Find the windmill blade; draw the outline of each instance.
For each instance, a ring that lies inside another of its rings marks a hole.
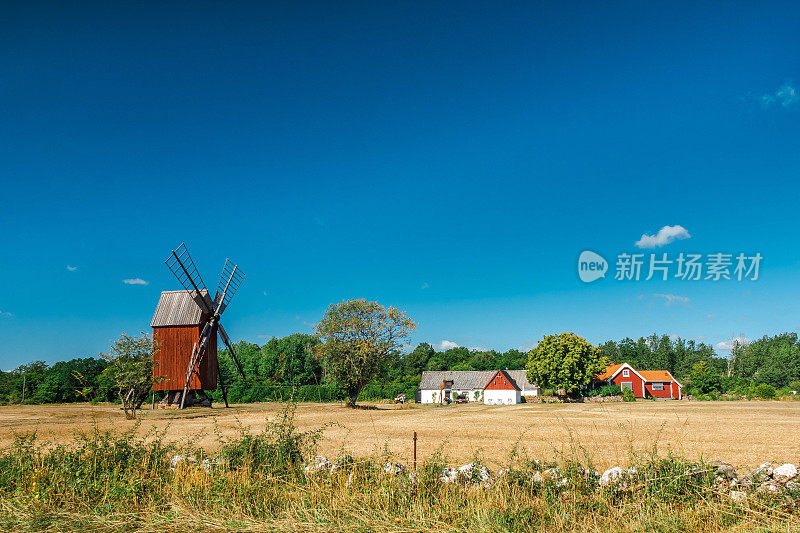
[[[197,370],[200,364],[207,352],[207,348],[210,338],[217,333],[217,323],[214,317],[206,323],[200,335],[198,342],[194,344],[191,356],[189,360],[183,393],[181,397],[180,409],[184,409],[186,397],[187,396],[192,375],[197,374]]]
[[[171,252],[171,254],[165,262],[169,268],[184,288],[191,296],[204,313],[211,314],[212,310],[211,302],[205,285],[184,243],[181,243],[181,245]]]
[[[220,276],[214,300],[214,310],[215,314],[221,314],[229,304],[245,277],[244,272],[227,258]]]
[[[243,369],[230,342],[230,340],[223,326],[219,323],[218,331],[224,343],[228,349],[231,354],[234,361],[242,377],[246,377],[245,376]]]
[[[217,373],[219,380],[225,406],[227,409],[229,406],[227,395],[227,391],[221,370],[219,364],[218,358],[216,364]]]

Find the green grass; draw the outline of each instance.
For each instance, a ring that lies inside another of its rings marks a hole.
[[[67,446],[37,442],[35,435],[18,436],[14,444],[0,454],[0,527],[4,530],[35,531],[244,531],[248,530],[373,531],[702,531],[735,530],[783,531],[800,529],[800,514],[782,497],[754,498],[746,505],[736,505],[715,484],[712,467],[673,456],[660,457],[657,453],[632,454],[631,463],[638,471],[621,490],[601,490],[590,465],[576,457],[560,456],[546,465],[517,450],[508,458],[509,472],[487,487],[477,483],[442,484],[438,479],[448,459],[438,452],[420,465],[414,477],[386,475],[381,466],[389,457],[357,458],[334,475],[307,476],[303,470],[303,461],[314,455],[323,430],[300,434],[293,425],[294,408],[290,405],[259,434],[243,427],[235,438],[220,438],[219,450],[211,455],[189,443],[180,446],[167,443],[162,432],[134,438],[134,431],[79,434]],[[532,483],[533,476],[555,465],[569,481],[563,488],[547,476],[543,483]],[[177,454],[194,457],[195,463],[183,462],[173,470],[169,461]],[[203,458],[213,464],[208,472],[202,467]]]

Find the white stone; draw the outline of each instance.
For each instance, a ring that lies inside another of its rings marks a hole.
[[[179,455],[175,455],[171,460],[171,470],[175,470],[179,464],[190,463],[196,463],[196,459],[194,457]]]
[[[797,476],[800,472],[794,464],[786,463],[777,467],[773,471],[773,476],[776,480],[784,482],[788,481],[792,479]]]
[[[306,465],[304,469],[306,473],[311,474],[329,470],[331,467],[331,463],[326,457],[322,456],[316,456],[311,464]]]
[[[442,470],[442,473],[439,480],[443,483],[450,483],[455,482],[458,478],[459,471],[456,469],[447,467]]]
[[[743,503],[747,501],[747,493],[743,491],[732,490],[730,493],[731,500],[737,503]]]
[[[623,479],[625,472],[622,468],[618,467],[613,467],[606,470],[601,476],[598,483],[601,487],[605,487],[610,486],[619,482]]]
[[[391,475],[398,475],[406,472],[406,468],[405,465],[398,463],[393,463],[389,462],[384,465],[384,471]]]
[[[481,481],[486,484],[491,483],[491,475],[487,467],[483,466],[477,466],[473,463],[469,463],[458,468],[459,475],[466,481],[472,481],[477,467],[477,474]]]
[[[209,459],[207,458],[202,460],[201,465],[203,469],[206,473],[209,473],[217,466],[218,462],[216,459]]]

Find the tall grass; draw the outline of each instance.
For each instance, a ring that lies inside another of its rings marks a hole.
[[[800,528],[800,516],[784,497],[758,497],[745,504],[735,504],[716,484],[710,465],[654,452],[630,457],[637,472],[619,489],[599,488],[598,478],[583,454],[561,455],[547,463],[527,456],[523,450],[515,449],[507,459],[507,472],[489,485],[471,481],[443,484],[439,479],[448,459],[439,451],[423,462],[413,475],[391,475],[383,470],[384,457],[341,460],[333,473],[306,474],[302,465],[314,456],[323,431],[297,432],[294,423],[294,408],[290,405],[260,433],[243,427],[235,437],[221,440],[214,455],[192,445],[168,443],[165,431],[135,438],[135,431],[79,433],[69,445],[40,444],[34,435],[19,435],[12,446],[0,453],[0,526],[3,530],[98,531],[112,530],[145,531],[285,530],[338,531],[705,531],[744,529],[785,531]],[[172,461],[177,454],[186,460]]]

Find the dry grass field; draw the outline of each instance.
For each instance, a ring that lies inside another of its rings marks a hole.
[[[668,450],[690,458],[722,459],[741,467],[753,467],[767,460],[800,462],[800,402],[784,401],[698,402],[676,401],[658,402],[641,401],[633,403],[593,404],[523,404],[512,406],[461,405],[446,407],[415,405],[368,404],[372,409],[350,410],[339,404],[299,404],[296,414],[296,424],[301,431],[328,424],[320,452],[332,458],[344,450],[356,455],[377,455],[387,450],[404,462],[410,461],[412,431],[419,432],[418,455],[422,460],[440,448],[453,462],[467,462],[478,452],[487,464],[495,466],[503,461],[515,444],[524,447],[532,457],[550,458],[559,453],[587,453],[599,467],[626,463],[630,450],[652,449],[655,444],[663,454]],[[117,405],[0,406],[0,445],[9,445],[14,433],[36,431],[40,439],[56,442],[70,440],[76,430],[127,428],[133,423],[125,420]],[[199,446],[214,448],[218,433],[233,435],[241,425],[258,431],[282,407],[277,403],[264,403],[212,409],[194,408],[181,412],[166,410],[142,410],[139,432],[168,428],[169,439],[181,441],[190,440]]]

